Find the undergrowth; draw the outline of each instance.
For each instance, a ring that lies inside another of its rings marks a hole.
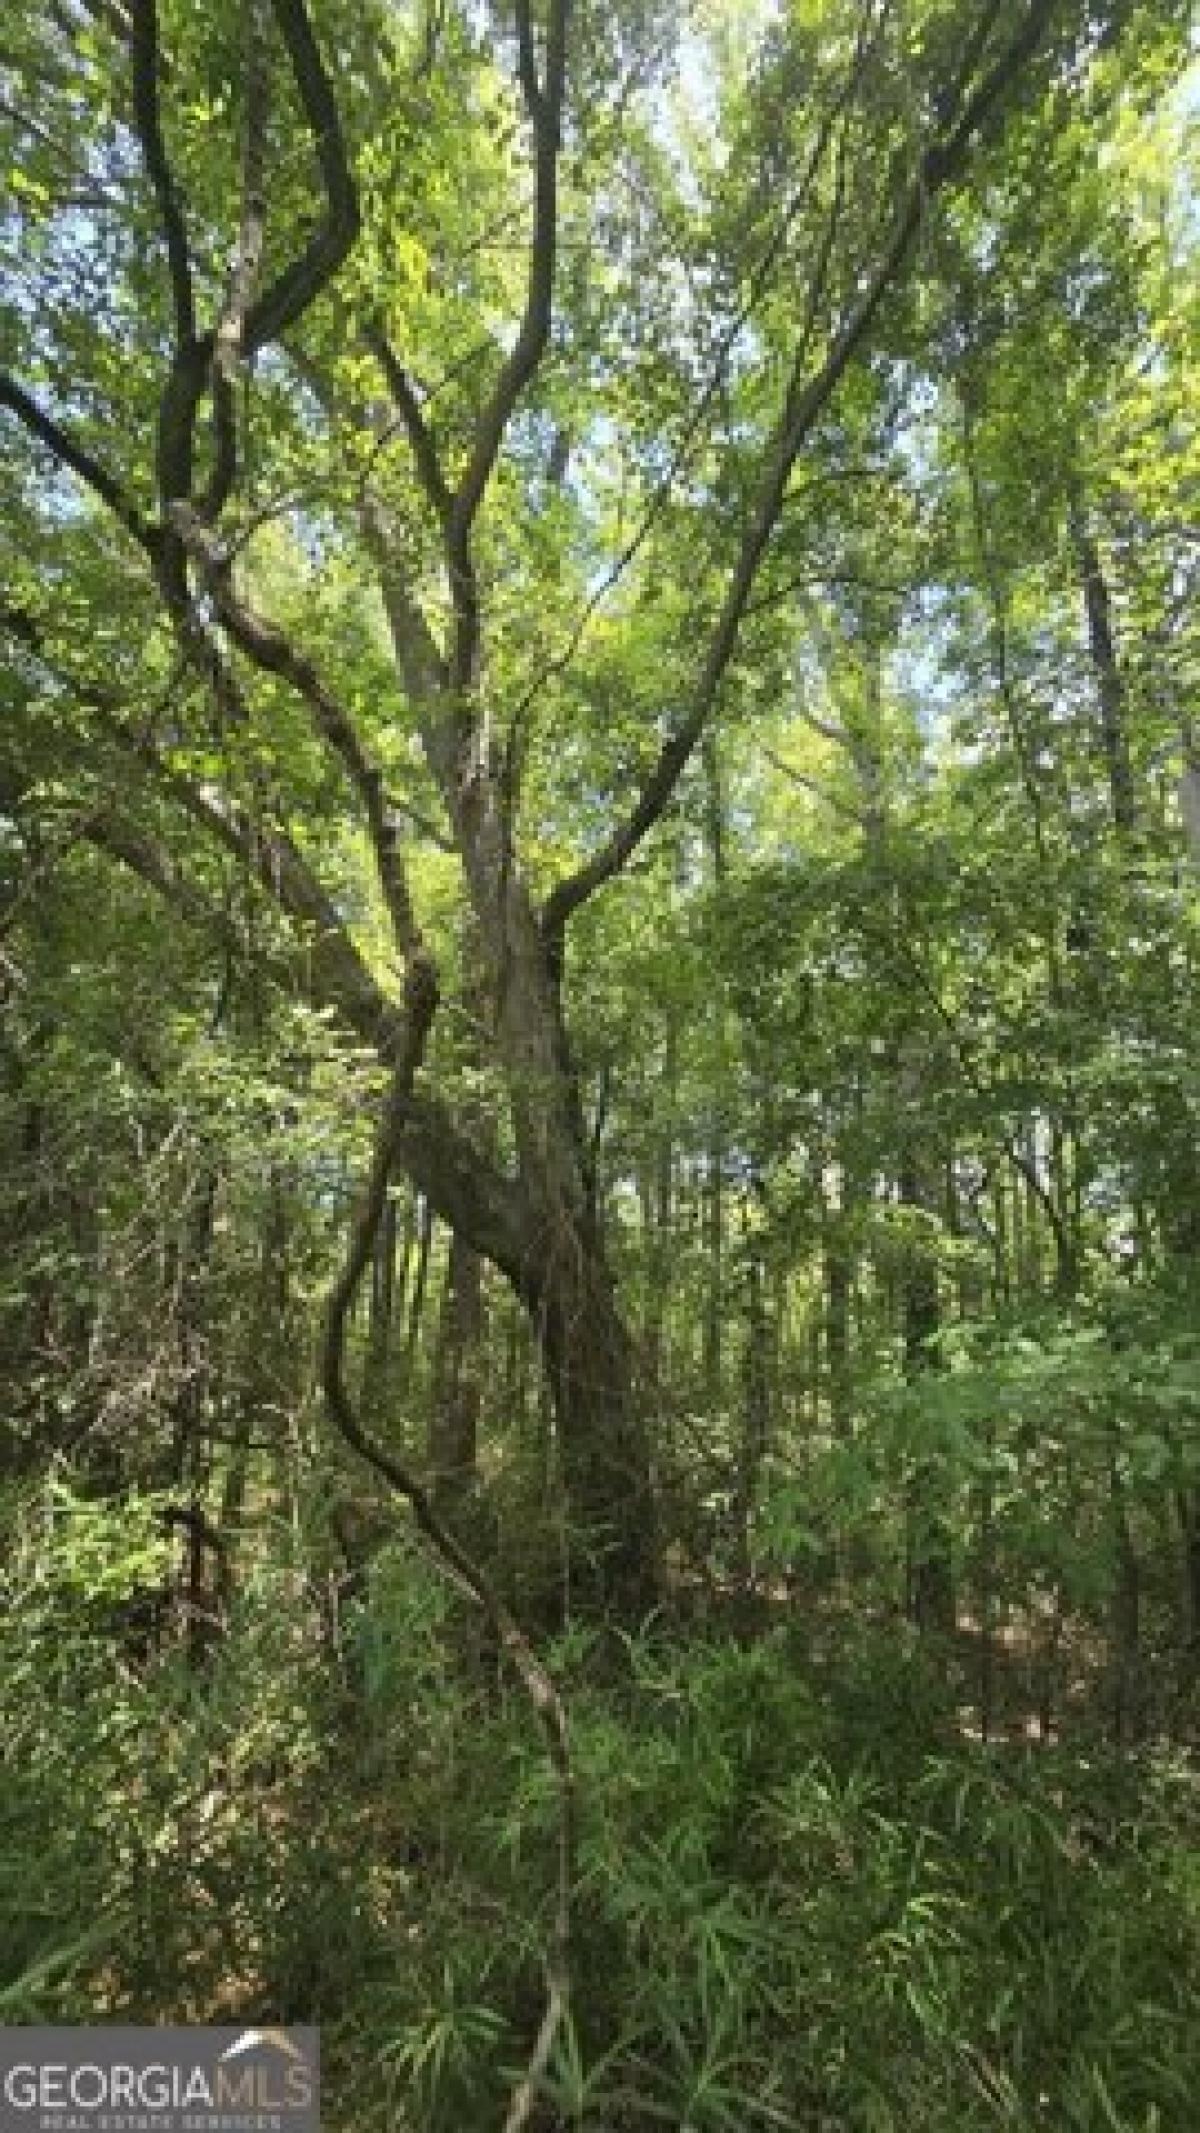
[[[1200,2085],[1200,1774],[1182,1751],[985,1747],[956,1738],[949,1695],[920,1649],[851,1623],[818,1662],[798,1618],[749,1642],[713,1635],[681,1645],[661,1623],[625,1639],[568,1633],[550,1654],[569,1698],[580,1803],[570,2019],[560,2034],[537,2124],[585,2133],[767,2133],[969,2133],[1044,2126],[1051,2133],[1193,2133]],[[200,1674],[172,1647],[143,1662],[130,1657],[122,1600],[154,1556],[149,1506],[92,1506],[63,1494],[42,1512],[37,1544],[11,1554],[0,1642],[4,1777],[0,1798],[0,2019],[305,2019],[323,2024],[328,2124],[340,2133],[461,2133],[499,2123],[505,2091],[538,2017],[554,1835],[553,1789],[522,1702],[473,1651],[456,1606],[405,1545],[380,1553],[367,1596],[330,1631],[285,1538],[244,1579],[236,1625]]]

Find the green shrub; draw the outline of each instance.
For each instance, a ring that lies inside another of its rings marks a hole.
[[[544,2124],[602,2133],[793,2128],[798,2133],[972,2133],[1041,2126],[1063,2133],[1191,2133],[1200,2071],[1193,1982],[1200,1973],[1200,1779],[1186,1755],[1086,1756],[956,1742],[929,1665],[885,1634],[848,1628],[813,1659],[795,1626],[746,1643],[714,1638],[682,1648],[654,1627],[612,1656],[577,1633],[552,1655],[570,1704],[580,1806],[573,1930],[573,2005],[547,2074]],[[0,1799],[0,2010],[10,2018],[302,2016],[325,2024],[331,2126],[444,2133],[494,2123],[539,2018],[554,1861],[555,1791],[522,1697],[473,1659],[458,1604],[406,1543],[384,1549],[333,1650],[283,1535],[265,1536],[226,1637],[199,1674],[169,1649],[141,1668],[124,1661],[108,1602],[158,1567],[149,1506],[59,1497],[30,1517],[9,1562],[0,1645],[6,1772]]]

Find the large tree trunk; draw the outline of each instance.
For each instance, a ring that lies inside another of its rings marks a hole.
[[[553,1392],[569,1524],[569,1608],[635,1620],[654,1602],[657,1589],[657,1556],[653,1493],[646,1435],[635,1399],[631,1349],[597,1240],[578,1239],[552,1256],[539,1275],[540,1300],[534,1315]]]
[[[655,1510],[648,1442],[636,1393],[633,1350],[619,1309],[590,1190],[586,1130],[561,1007],[559,948],[546,940],[511,852],[499,780],[494,768],[481,776],[459,815],[467,883],[476,918],[485,996],[493,1003],[495,1042],[509,1093],[527,1240],[523,1277],[553,1391],[571,1548],[569,1565],[570,1603],[634,1619],[652,1601],[656,1587]]]

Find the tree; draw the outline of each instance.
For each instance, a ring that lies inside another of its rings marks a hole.
[[[517,2],[514,23],[439,8],[420,21],[293,0],[207,14],[136,0],[129,10],[60,10],[44,40],[18,37],[16,126],[37,143],[14,213],[31,249],[4,316],[10,587],[3,612],[28,731],[5,768],[18,810],[40,759],[70,765],[104,796],[81,832],[220,939],[213,895],[173,855],[181,830],[238,865],[275,909],[279,964],[390,1069],[388,1168],[406,1173],[463,1243],[502,1270],[532,1317],[554,1390],[563,1467],[578,1543],[574,1593],[635,1610],[654,1588],[652,1454],[595,1199],[564,984],[581,913],[629,867],[673,805],[754,624],[769,639],[799,469],[836,447],[841,399],[861,391],[866,351],[901,324],[915,262],[948,201],[973,186],[989,212],[1020,213],[1036,144],[1062,124],[1072,82],[1125,31],[1128,11],[1051,4],[795,14],[764,30],[746,108],[729,98],[721,145],[690,202],[636,99],[654,73],[655,19]],[[473,923],[469,987],[487,1006],[491,1071],[506,1100],[490,1146],[434,1093],[430,1050],[444,982],[417,865],[423,839],[450,853]],[[621,194],[646,176],[659,188],[648,230]],[[1021,109],[1020,174],[1005,181],[1005,122]],[[532,193],[520,289],[506,261]],[[437,160],[452,149],[465,199],[438,188]],[[367,579],[382,599],[393,663],[384,665]],[[338,869],[315,856],[334,823]],[[138,787],[137,808],[116,797],[114,775]],[[611,751],[593,721],[617,711]],[[643,287],[654,255],[668,280]],[[352,893],[332,878],[354,860]]]

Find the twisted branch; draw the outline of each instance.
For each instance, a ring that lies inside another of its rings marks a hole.
[[[574,1849],[575,1791],[566,1711],[555,1682],[487,1576],[440,1517],[426,1488],[395,1455],[365,1431],[345,1383],[344,1358],[347,1322],[364,1273],[371,1262],[391,1176],[396,1167],[412,1105],[414,1081],[437,1006],[437,981],[432,965],[420,951],[410,961],[405,991],[406,1029],[376,1136],[363,1197],[353,1225],[346,1259],[327,1304],[320,1362],[322,1388],[332,1421],[346,1444],[411,1508],[417,1526],[444,1575],[477,1605],[511,1667],[541,1729],[558,1796],[558,1831],[554,1915],[545,1959],[546,1995],[542,2019],[523,2073],[513,2090],[504,2122],[504,2133],[524,2133],[568,2003],[572,1873]]]

